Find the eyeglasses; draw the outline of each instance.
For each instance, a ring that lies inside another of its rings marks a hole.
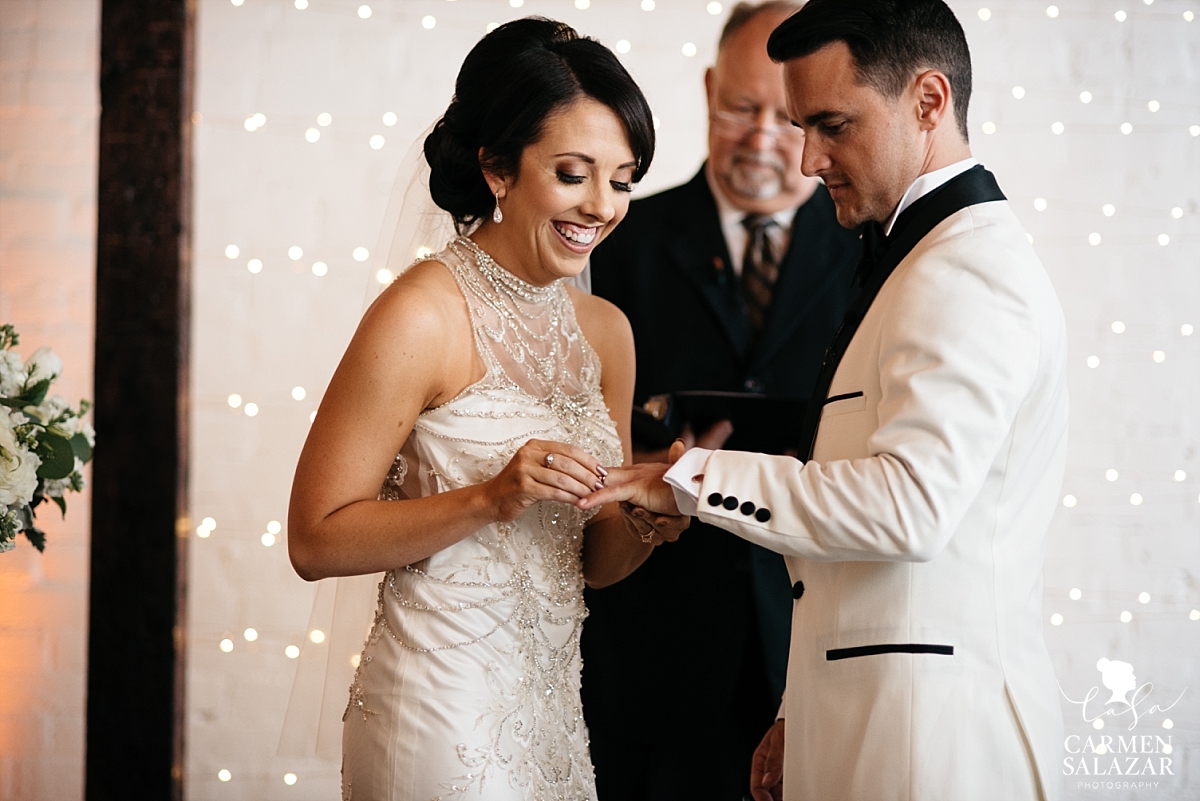
[[[726,138],[739,141],[756,132],[760,132],[778,141],[790,144],[798,142],[804,138],[803,130],[790,124],[780,125],[762,126],[755,115],[725,112],[712,112],[710,116],[710,123],[718,134]]]

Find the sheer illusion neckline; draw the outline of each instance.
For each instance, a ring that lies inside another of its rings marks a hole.
[[[475,257],[476,267],[495,283],[521,298],[525,302],[539,304],[549,302],[563,279],[558,279],[546,285],[537,285],[524,280],[500,264],[496,260],[469,237],[461,237],[455,242],[466,247]]]

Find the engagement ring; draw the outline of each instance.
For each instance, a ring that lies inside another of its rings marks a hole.
[[[551,468],[554,461],[554,454],[546,454],[544,462],[546,467]]]

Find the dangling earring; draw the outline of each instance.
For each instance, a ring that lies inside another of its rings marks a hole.
[[[500,208],[498,189],[495,193],[496,203],[492,218],[494,222],[498,224],[502,222],[503,218],[503,214]]]

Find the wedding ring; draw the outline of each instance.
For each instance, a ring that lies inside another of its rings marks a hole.
[[[653,540],[653,531],[641,535],[641,541],[646,544],[651,544]]]
[[[552,467],[554,460],[554,455],[548,453],[545,457],[544,462],[546,467],[548,468]]]

